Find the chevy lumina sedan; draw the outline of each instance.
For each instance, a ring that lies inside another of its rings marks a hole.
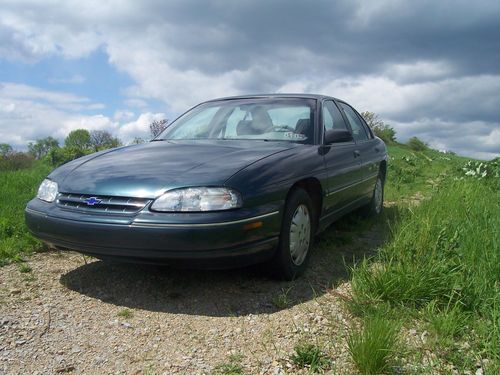
[[[73,250],[100,258],[135,262],[168,263],[198,267],[220,268],[266,262],[283,278],[292,279],[302,273],[307,265],[314,235],[345,214],[359,208],[370,214],[379,214],[383,206],[383,190],[387,167],[387,156],[385,144],[376,137],[356,110],[344,101],[327,96],[279,94],[233,97],[209,101],[192,108],[173,122],[157,137],[148,143],[117,148],[92,154],[70,162],[53,171],[42,183],[35,198],[28,203],[25,213],[27,225],[34,235],[54,247]]]

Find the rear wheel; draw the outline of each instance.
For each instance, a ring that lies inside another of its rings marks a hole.
[[[273,267],[277,275],[281,278],[288,280],[292,280],[302,274],[306,269],[309,258],[314,232],[313,207],[312,202],[309,196],[304,190],[297,188],[292,191],[288,197],[285,209],[278,248],[272,262]]]
[[[367,216],[376,216],[380,214],[383,209],[384,193],[384,183],[382,178],[380,174],[379,174],[376,181],[373,193],[372,198],[369,204],[363,207],[363,213]]]

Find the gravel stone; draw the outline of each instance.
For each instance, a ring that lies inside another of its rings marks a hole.
[[[115,263],[88,259],[86,264],[80,254],[72,252],[48,252],[33,255],[28,262],[32,270],[27,280],[15,264],[0,268],[0,374],[54,374],[61,373],[84,374],[211,374],[218,365],[230,362],[230,356],[238,356],[246,374],[308,373],[294,367],[290,357],[298,343],[306,341],[320,344],[335,365],[331,373],[348,374],[355,372],[348,354],[346,338],[352,319],[342,301],[350,292],[344,260],[372,255],[381,240],[376,238],[376,231],[350,245],[335,249],[325,244],[336,232],[332,229],[330,234],[320,237],[307,274],[292,283],[271,279],[259,266],[236,270],[216,271],[182,270],[162,267]],[[287,304],[278,308],[275,302],[285,291]],[[125,318],[118,315],[126,308],[132,314]]]

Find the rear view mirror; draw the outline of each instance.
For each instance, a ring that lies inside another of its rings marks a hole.
[[[353,137],[350,131],[348,130],[334,129],[330,129],[332,130],[327,130],[324,137],[324,142],[326,145],[334,143],[347,142],[353,141]]]

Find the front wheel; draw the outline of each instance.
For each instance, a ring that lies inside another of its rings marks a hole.
[[[278,248],[272,261],[272,265],[278,276],[286,280],[293,280],[304,272],[307,266],[314,234],[313,206],[310,197],[303,189],[298,188],[293,190],[287,200],[283,219]]]

